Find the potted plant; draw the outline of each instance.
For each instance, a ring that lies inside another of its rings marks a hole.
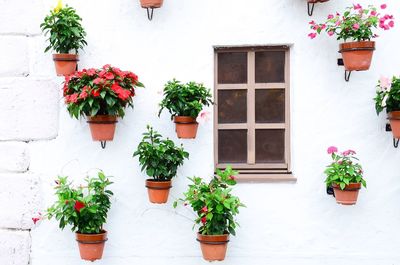
[[[107,214],[111,205],[110,199],[114,193],[107,187],[113,183],[100,171],[96,177],[88,177],[85,179],[86,185],[74,187],[67,177],[58,177],[55,195],[57,196],[57,200],[47,211],[43,216],[39,212],[39,216],[32,219],[35,224],[41,219],[47,218],[50,220],[54,217],[59,223],[60,230],[63,230],[67,225],[71,226],[71,230],[76,233],[76,240],[78,243],[81,259],[85,260],[94,261],[102,258],[105,243],[107,240],[107,231],[102,228],[107,219]]]
[[[338,154],[338,150],[335,146],[330,146],[327,151],[331,156],[333,160],[331,164],[326,167],[325,173],[327,176],[326,181],[326,185],[333,188],[335,197],[338,204],[348,205],[352,205],[356,204],[360,188],[362,184],[366,188],[366,182],[363,177],[363,171],[361,166],[358,162],[358,159],[354,156],[356,152],[352,150],[348,150]]]
[[[375,42],[370,40],[379,36],[372,31],[378,26],[384,30],[388,30],[394,27],[394,19],[392,15],[383,15],[379,13],[377,8],[372,5],[363,8],[360,4],[356,4],[347,8],[343,14],[338,13],[328,15],[326,22],[321,24],[318,24],[313,21],[309,23],[313,31],[309,35],[310,38],[314,38],[323,31],[324,31],[330,36],[336,35],[337,40],[343,40],[344,42],[340,44],[340,48],[339,52],[342,54],[344,67],[348,71],[359,71],[368,70],[371,64],[372,56],[375,49]],[[380,6],[381,10],[386,9],[387,6],[384,4]]]
[[[59,76],[72,74],[77,68],[77,60],[79,62],[78,51],[88,44],[85,39],[86,33],[81,24],[82,19],[76,12],[74,8],[68,6],[62,7],[62,0],[59,0],[57,7],[49,12],[51,13],[45,17],[44,21],[40,26],[45,35],[49,35],[48,39],[49,44],[44,51],[46,52],[52,49],[56,52],[53,56],[57,75]]]
[[[378,115],[385,109],[388,114],[388,119],[390,120],[391,130],[392,128],[393,137],[399,139],[400,137],[400,78],[394,77],[392,79],[384,77],[381,77],[377,86],[376,97],[374,98],[376,111]]]
[[[162,139],[162,136],[150,126],[148,124],[147,131],[143,134],[143,138],[133,155],[134,156],[138,156],[142,172],[145,172],[151,178],[146,180],[146,186],[148,189],[148,194],[150,202],[159,204],[166,203],[168,199],[169,191],[171,187],[171,179],[176,176],[178,167],[183,165],[183,161],[189,157],[189,153],[184,150],[182,144],[179,148],[171,139]]]
[[[198,126],[196,119],[199,115],[204,107],[213,104],[210,90],[204,87],[204,85],[199,83],[191,82],[184,84],[174,79],[168,82],[167,83],[164,88],[164,97],[160,104],[159,117],[164,108],[168,110],[171,115],[171,120],[173,119],[176,125],[176,131],[178,138],[188,139],[196,137]]]
[[[189,178],[191,182],[188,191],[184,193],[184,198],[174,202],[175,209],[178,202],[191,206],[193,210],[197,215],[194,223],[200,226],[197,235],[197,240],[200,244],[204,260],[210,261],[224,260],[230,235],[236,235],[235,230],[238,225],[234,218],[239,212],[239,207],[244,206],[237,197],[231,194],[232,188],[236,183],[235,176],[238,173],[234,171],[229,166],[223,171],[217,170],[217,175],[207,184],[202,178],[198,177]]]
[[[129,107],[133,107],[133,98],[135,95],[135,87],[143,87],[134,73],[127,71],[122,71],[118,68],[106,65],[99,69],[84,69],[73,74],[65,77],[63,93],[68,110],[71,116],[78,119],[81,116],[86,116],[89,124],[92,135],[93,141],[101,141],[104,149],[105,141],[109,141],[113,140],[116,125],[118,117],[123,118],[125,114],[125,108]]]

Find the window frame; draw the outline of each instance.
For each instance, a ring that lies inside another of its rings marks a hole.
[[[290,48],[286,45],[281,45],[277,46],[242,46],[238,47],[232,46],[214,46],[214,110],[214,124],[213,128],[214,140],[214,169],[223,169],[230,164],[239,172],[239,180],[245,180],[256,181],[260,180],[271,181],[291,181],[296,180],[293,176],[291,170],[291,131],[290,108]],[[255,120],[255,93],[257,89],[285,89],[285,123],[261,123],[257,124]],[[218,131],[222,129],[247,129],[247,163],[231,163],[233,164],[218,163]],[[256,163],[255,154],[256,129],[285,129],[284,155],[285,163]],[[247,123],[218,124],[218,90],[234,90],[236,89],[245,89],[247,92]],[[256,83],[255,68],[255,57],[256,53],[262,51],[285,51],[285,83]],[[247,52],[247,84],[218,84],[218,54],[226,52]]]

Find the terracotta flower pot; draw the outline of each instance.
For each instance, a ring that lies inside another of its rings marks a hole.
[[[69,75],[75,72],[77,67],[77,63],[79,60],[79,56],[76,54],[53,54],[53,60],[55,64],[56,72],[58,76]]]
[[[93,261],[101,259],[103,254],[104,247],[107,240],[107,233],[104,229],[102,234],[84,234],[76,233],[76,240],[78,243],[81,258],[84,260]]]
[[[93,141],[112,141],[114,137],[117,120],[117,116],[107,115],[99,115],[95,116],[88,116],[86,121],[90,124],[89,125],[91,131]]]
[[[400,139],[400,111],[394,111],[389,113],[388,114],[388,118],[390,121],[390,123],[394,139],[395,138]]]
[[[332,185],[337,203],[339,204],[348,205],[352,205],[356,204],[359,192],[361,188],[361,183],[350,183],[350,184],[346,186],[344,190],[341,190],[339,186],[335,184]]]
[[[163,0],[140,0],[141,6],[143,8],[160,8],[162,6],[163,2]]]
[[[178,138],[187,139],[192,139],[196,138],[197,133],[198,125],[195,118],[187,116],[174,116],[174,121],[176,125],[176,131]]]
[[[202,253],[204,259],[208,261],[221,261],[225,259],[228,244],[229,240],[229,234],[219,235],[203,235],[199,233],[197,235],[197,241],[200,242],[201,249]]]
[[[368,70],[370,67],[374,50],[375,50],[375,41],[361,41],[359,42],[348,42],[340,44],[340,49],[339,51],[342,55],[344,66],[347,71],[361,71]]]
[[[172,188],[171,181],[156,181],[149,179],[147,180],[146,181],[146,186],[148,190],[148,196],[151,203],[162,204],[166,203],[168,200],[169,193],[171,186]]]

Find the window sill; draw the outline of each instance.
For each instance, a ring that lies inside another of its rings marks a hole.
[[[241,183],[252,182],[277,182],[296,183],[298,179],[294,177],[292,173],[278,174],[274,173],[266,174],[268,173],[262,174],[242,174],[244,173],[237,175],[237,182]]]

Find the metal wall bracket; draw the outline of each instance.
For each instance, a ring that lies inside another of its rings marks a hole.
[[[337,61],[338,66],[344,66],[344,63],[342,58],[338,58]]]
[[[347,83],[350,79],[351,73],[352,71],[345,70],[345,80]]]
[[[146,7],[147,13],[147,14],[149,21],[152,21],[154,12],[154,8],[152,7],[148,7],[147,9]]]
[[[308,15],[311,16],[313,15],[314,7],[315,7],[315,3],[312,3],[308,2],[307,5]]]
[[[389,132],[392,131],[391,126],[389,123],[387,123],[385,129],[388,133]]]
[[[393,138],[393,144],[395,148],[398,148],[399,146],[400,139]]]
[[[332,187],[331,186],[327,186],[326,189],[326,191],[328,195],[333,195],[331,196],[335,197],[334,191]]]
[[[106,141],[100,141],[102,149],[105,149],[106,147]]]

